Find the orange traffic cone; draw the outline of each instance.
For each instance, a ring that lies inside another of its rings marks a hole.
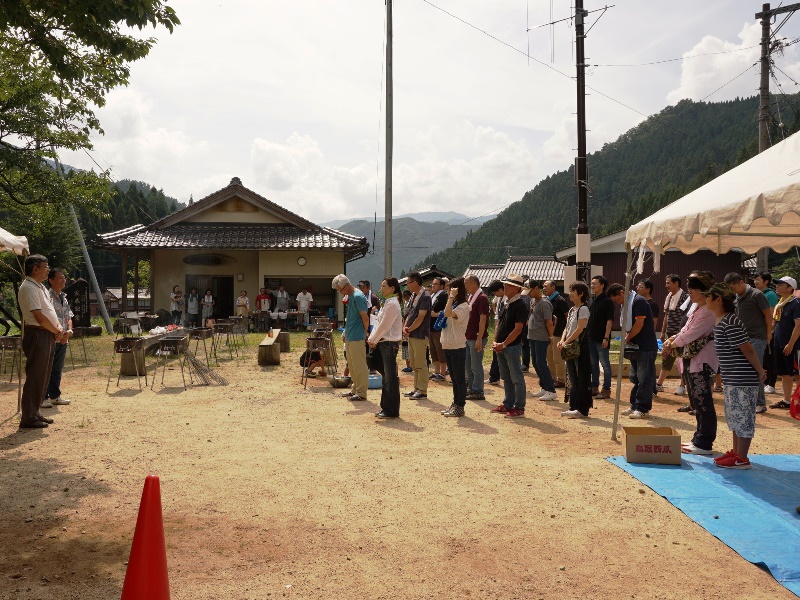
[[[163,524],[159,477],[149,474],[146,478],[122,593],[122,600],[166,600],[170,598]]]

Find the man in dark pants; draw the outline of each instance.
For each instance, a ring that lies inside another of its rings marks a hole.
[[[502,282],[498,280],[494,280],[489,285],[487,289],[493,299],[492,303],[494,307],[495,324],[495,328],[497,327],[499,310],[502,302],[504,301],[504,290]],[[489,378],[484,382],[488,384],[498,386],[500,385],[500,372],[496,353],[492,353],[492,361],[490,367]]]
[[[63,332],[47,291],[41,283],[48,277],[49,267],[46,257],[36,254],[28,257],[25,262],[25,271],[26,277],[19,289],[18,300],[24,323],[22,346],[26,359],[26,378],[22,394],[20,428],[44,428],[54,421],[43,416],[39,410],[49,379],[53,358],[54,342],[63,340]]]
[[[60,341],[55,341],[53,363],[46,393],[41,408],[50,408],[54,405],[69,405],[72,401],[62,397],[60,386],[67,349],[68,340],[72,335],[72,320],[73,314],[63,290],[66,284],[66,277],[62,269],[54,268],[49,271],[48,280],[50,287],[49,295],[60,324],[64,332]]]

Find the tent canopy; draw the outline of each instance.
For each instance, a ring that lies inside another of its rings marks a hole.
[[[630,248],[648,249],[658,255],[671,247],[678,247],[683,253],[692,254],[701,249],[708,249],[721,254],[737,248],[751,254],[767,246],[778,252],[787,252],[792,246],[800,245],[800,131],[629,228],[625,244]]]
[[[0,252],[12,252],[17,255],[23,255],[24,252],[29,252],[29,247],[27,238],[23,236],[15,236],[4,229],[0,227]]]

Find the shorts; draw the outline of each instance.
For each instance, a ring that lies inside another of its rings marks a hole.
[[[777,347],[777,345],[773,344],[773,357],[775,370],[776,374],[781,376],[797,374],[797,369],[795,367],[795,363],[797,359],[798,352],[793,352],[788,356],[785,355],[782,350]]]
[[[430,342],[429,347],[432,361],[442,363],[446,362],[446,358],[441,343],[441,331],[432,330],[430,336]]]
[[[671,353],[665,358],[662,357],[662,370],[667,372],[671,371],[674,365],[676,360],[676,356],[672,353]]]
[[[737,437],[753,439],[755,431],[756,415],[755,411],[759,393],[759,386],[736,386],[724,385],[724,410],[726,422],[729,430],[733,432]]]

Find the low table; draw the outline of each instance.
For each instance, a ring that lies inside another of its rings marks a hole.
[[[281,331],[280,329],[272,329],[273,336],[268,335],[260,342],[258,352],[258,364],[263,366],[268,365],[280,365],[280,358],[281,344],[279,338]]]

